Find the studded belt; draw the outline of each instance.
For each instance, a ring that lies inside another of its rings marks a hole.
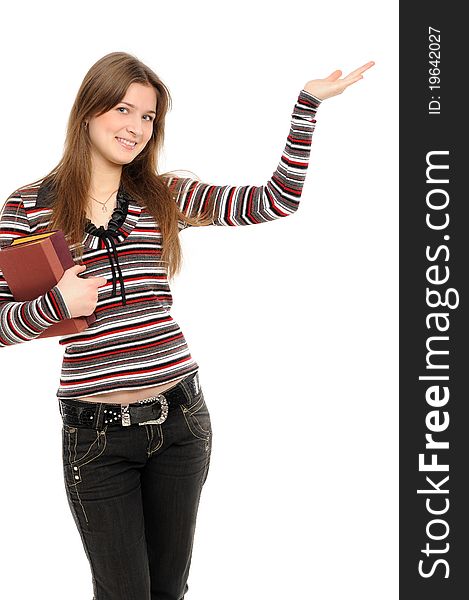
[[[128,405],[89,402],[70,399],[59,399],[59,406],[62,417],[63,423],[72,426],[91,428],[102,430],[106,427],[116,427],[151,424],[160,424],[165,421],[170,411],[181,404],[189,403],[191,398],[200,392],[200,384],[197,372],[186,377],[174,386],[155,396]]]

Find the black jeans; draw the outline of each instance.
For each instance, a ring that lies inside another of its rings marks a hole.
[[[182,600],[188,589],[187,581],[189,572],[199,500],[209,470],[212,436],[210,417],[201,388],[197,394],[183,386],[188,402],[170,410],[165,423],[110,427],[106,424],[102,430],[62,425],[64,479],[68,501],[91,567],[94,600]]]

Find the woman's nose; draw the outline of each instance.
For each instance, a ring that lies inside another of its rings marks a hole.
[[[142,127],[140,121],[135,120],[133,121],[128,123],[127,126],[127,130],[134,135],[138,136],[142,134]]]

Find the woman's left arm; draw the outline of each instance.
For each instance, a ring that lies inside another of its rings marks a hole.
[[[312,136],[316,125],[316,112],[322,100],[341,93],[350,85],[362,78],[362,73],[375,63],[371,62],[354,71],[344,78],[340,79],[341,71],[335,71],[326,78],[308,81],[300,92],[292,113],[290,131],[278,166],[266,185],[260,186],[219,186],[200,182],[190,178],[170,178],[167,184],[177,190],[176,202],[183,213],[193,217],[200,214],[211,206],[213,224],[233,226],[264,223],[294,213],[298,207],[309,162]]]

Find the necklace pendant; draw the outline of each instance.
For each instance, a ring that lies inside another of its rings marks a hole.
[[[103,212],[107,212],[107,209],[105,205],[104,206],[103,204],[102,209]]]

